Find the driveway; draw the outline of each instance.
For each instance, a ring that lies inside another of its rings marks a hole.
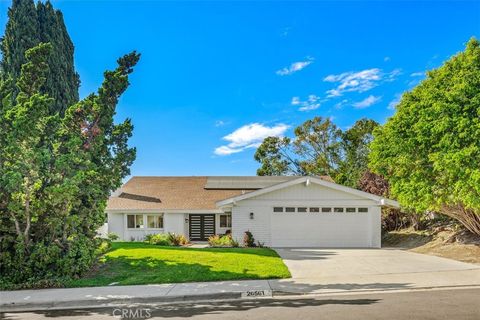
[[[280,255],[292,274],[292,279],[270,281],[272,289],[293,293],[327,293],[340,291],[389,290],[395,290],[421,288],[444,287],[480,286],[480,266],[456,261],[444,258],[426,255],[393,249],[316,249],[292,248],[290,249],[275,249]]]

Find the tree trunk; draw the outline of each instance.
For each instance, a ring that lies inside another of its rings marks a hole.
[[[466,208],[460,204],[458,205],[454,205],[444,206],[442,209],[442,213],[459,221],[466,229],[475,234],[480,236],[480,214],[471,209]]]

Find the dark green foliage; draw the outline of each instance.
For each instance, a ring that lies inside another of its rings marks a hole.
[[[24,55],[27,50],[41,43],[51,43],[52,51],[48,59],[49,70],[41,92],[49,95],[54,100],[49,109],[52,114],[58,111],[62,116],[68,107],[77,102],[79,98],[78,91],[80,82],[78,74],[75,72],[73,59],[74,47],[66,29],[61,12],[55,10],[49,0],[45,3],[38,2],[36,6],[32,0],[14,0],[9,11],[9,19],[6,26],[5,34],[1,42],[1,49],[3,56],[1,63],[2,74],[3,78],[10,77],[15,81],[20,77],[21,67],[26,61]],[[19,92],[14,91],[12,99]]]
[[[117,125],[113,120],[118,99],[129,85],[128,77],[140,56],[134,52],[118,60],[118,69],[105,72],[105,79],[98,92],[67,108],[63,119],[58,113],[50,114],[50,107],[56,101],[40,91],[47,80],[49,55],[53,52],[51,44],[41,44],[26,51],[26,61],[15,84],[12,80],[1,80],[0,87],[0,190],[1,235],[0,240],[0,284],[4,287],[32,286],[61,283],[64,279],[78,276],[90,268],[97,257],[102,240],[96,238],[96,230],[104,223],[105,217],[104,211],[109,194],[120,186],[123,178],[129,174],[129,168],[135,157],[135,149],[128,147],[127,143],[133,129],[129,119]]]
[[[255,240],[252,233],[249,231],[247,231],[244,233],[243,244],[245,247],[256,247]]]

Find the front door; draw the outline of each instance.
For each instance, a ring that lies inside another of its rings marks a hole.
[[[195,241],[207,241],[209,237],[215,234],[215,214],[189,214],[189,234],[190,240]]]

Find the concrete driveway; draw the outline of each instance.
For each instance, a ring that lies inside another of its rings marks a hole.
[[[273,289],[288,292],[309,293],[338,292],[336,291],[392,290],[420,288],[473,286],[480,285],[480,266],[438,257],[391,249],[292,249],[275,249],[280,255],[292,274],[292,279],[275,280],[270,282]]]

